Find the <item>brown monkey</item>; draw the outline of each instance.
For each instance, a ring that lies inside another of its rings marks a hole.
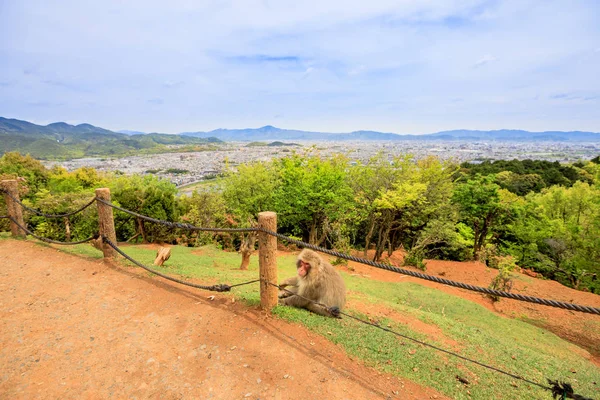
[[[337,316],[337,313],[333,313],[313,302],[320,303],[330,308],[334,307],[340,310],[344,307],[345,303],[346,288],[343,280],[339,273],[326,261],[319,256],[316,252],[305,248],[298,256],[297,261],[297,276],[285,280],[280,286],[280,288],[285,288],[288,292],[281,290],[279,294],[279,304],[308,309],[308,310],[324,316]]]

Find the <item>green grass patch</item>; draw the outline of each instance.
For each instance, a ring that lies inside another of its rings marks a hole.
[[[53,248],[72,254],[86,257],[94,259],[103,259],[103,253],[99,250],[91,246],[89,243],[69,246],[64,246],[50,245],[43,242],[38,242],[38,244]]]
[[[411,326],[388,319],[379,321],[380,325],[415,339],[420,340],[545,385],[547,377],[573,383],[576,393],[593,398],[600,397],[600,368],[584,358],[580,349],[553,334],[526,321],[502,317],[477,304],[437,290],[409,282],[395,283],[374,281],[367,278],[343,273],[351,299],[389,309],[439,328],[444,336],[432,339]],[[341,320],[321,317],[303,310],[286,307],[275,307],[274,314],[287,321],[300,324],[341,346],[351,355],[379,370],[400,376],[433,388],[454,399],[551,399],[550,392],[484,368],[346,317]],[[258,278],[258,257],[253,255],[248,271],[239,270],[241,258],[237,253],[222,251],[213,246],[194,248],[175,246],[171,248],[172,254],[164,267],[151,266],[157,251],[142,246],[124,245],[122,250],[138,261],[170,275],[188,277],[197,283],[206,284],[222,283],[233,284],[249,281]],[[252,305],[260,303],[258,283],[233,288],[231,295]],[[293,255],[278,258],[280,280],[293,275],[295,271]],[[87,244],[60,248],[70,253],[97,258],[101,257],[101,253]],[[600,329],[598,321],[589,321],[589,329]],[[365,319],[365,315],[350,309],[349,314]],[[464,385],[457,380],[457,375],[469,381],[470,385]],[[458,343],[458,349],[449,348],[448,340]],[[121,258],[124,264],[132,265]]]

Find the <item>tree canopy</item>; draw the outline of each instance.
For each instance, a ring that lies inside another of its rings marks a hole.
[[[205,227],[244,227],[254,225],[260,211],[275,211],[278,215],[278,232],[315,244],[344,251],[355,249],[376,260],[383,260],[399,249],[406,253],[405,264],[426,268],[425,257],[458,260],[483,257],[492,252],[500,257],[512,257],[520,267],[530,269],[575,288],[598,292],[600,267],[600,165],[597,160],[566,165],[532,160],[492,162],[459,165],[432,157],[418,160],[411,156],[390,157],[380,154],[363,163],[357,163],[342,155],[324,158],[314,149],[305,154],[291,154],[286,158],[237,166],[207,190],[180,197],[174,184],[151,175],[126,176],[100,172],[90,168],[68,171],[61,167],[45,168],[38,160],[15,153],[6,153],[0,159],[0,176],[4,179],[19,179],[21,197],[25,203],[47,213],[60,214],[73,210],[89,201],[97,187],[110,187],[113,202],[132,211],[158,219],[186,222]],[[243,250],[248,256],[254,247],[253,236],[185,232],[150,223],[116,210],[115,223],[117,239],[172,242],[193,246],[215,241],[224,247]],[[97,216],[91,207],[84,212],[64,219],[50,220],[25,211],[26,222],[36,233],[57,240],[79,240],[90,236],[97,231]],[[9,229],[6,220],[1,220],[0,228]]]

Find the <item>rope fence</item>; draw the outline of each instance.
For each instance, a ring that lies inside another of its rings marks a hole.
[[[0,216],[11,221],[11,230],[15,236],[15,227],[37,239],[48,243],[62,245],[77,245],[101,238],[101,242],[120,255],[135,265],[164,279],[198,289],[217,292],[229,292],[232,288],[259,282],[261,286],[261,306],[263,302],[263,290],[282,291],[302,298],[325,309],[332,317],[339,318],[346,317],[452,356],[551,392],[554,398],[569,398],[579,400],[592,400],[576,394],[570,384],[548,379],[549,386],[532,381],[521,376],[495,367],[400,333],[342,311],[338,308],[319,303],[290,291],[273,282],[273,276],[263,272],[263,259],[266,265],[270,257],[274,259],[274,252],[270,255],[261,251],[260,260],[261,270],[259,279],[231,285],[227,284],[201,285],[168,275],[149,267],[129,256],[112,240],[102,232],[107,230],[114,235],[114,223],[110,217],[110,227],[106,227],[106,221],[100,221],[100,232],[86,239],[73,242],[65,242],[54,240],[37,235],[26,227],[19,212],[14,212],[14,206],[18,205],[26,210],[47,218],[59,218],[71,216],[81,212],[96,202],[149,222],[160,224],[167,227],[193,231],[218,232],[233,232],[240,233],[255,232],[259,234],[259,244],[269,236],[286,241],[299,247],[311,249],[329,255],[393,272],[450,286],[486,294],[575,311],[600,315],[600,309],[592,307],[500,291],[450,280],[402,268],[357,257],[311,244],[277,233],[275,224],[273,230],[262,227],[259,214],[259,226],[247,228],[214,228],[198,227],[187,223],[173,222],[152,218],[121,207],[97,196],[78,209],[64,214],[47,214],[23,204],[18,198],[18,194],[0,187],[0,191],[15,203],[7,206],[9,215]],[[13,213],[16,217],[11,216],[11,208]],[[104,252],[105,256],[110,253]]]
[[[164,274],[158,271],[146,266],[140,262],[134,259],[121,250],[118,246],[108,239],[107,237],[103,236],[102,239],[106,243],[122,256],[134,264],[144,269],[149,272],[168,280],[181,284],[192,287],[205,290],[219,292],[226,292],[230,291],[232,287],[259,282],[259,280],[254,280],[234,285],[220,284],[211,285],[209,286],[196,284]]]
[[[304,242],[275,232],[258,228],[209,228],[197,227],[191,224],[166,221],[152,218],[115,205],[102,199],[97,199],[99,202],[118,210],[148,221],[160,224],[168,227],[184,229],[195,231],[226,232],[263,232],[267,234],[286,241],[303,248],[308,248],[326,254],[378,268],[442,284],[485,294],[538,304],[575,311],[593,314],[600,315],[600,308],[552,300],[492,289],[460,282],[450,280],[402,268],[361,258],[331,250]]]
[[[410,270],[349,255],[332,250],[327,249],[285,236],[281,234],[273,232],[264,232],[301,247],[310,249],[341,258],[397,273],[446,285],[477,292],[521,301],[528,302],[559,308],[593,314],[600,315],[600,308],[569,303],[535,297],[491,289],[450,280]]]
[[[393,330],[357,317],[342,311],[335,307],[328,307],[327,305],[317,302],[274,284],[267,282],[267,284],[277,287],[278,289],[287,293],[301,298],[327,310],[334,318],[341,318],[342,315],[359,322],[387,332],[399,337],[412,341],[416,343],[458,358],[490,370],[496,372],[503,374],[510,377],[552,392],[553,396],[566,396],[566,398],[571,398],[581,400],[593,400],[574,394],[571,385],[547,379],[551,386],[545,385],[535,382],[523,377],[501,369],[461,355],[415,338],[405,335]]]
[[[256,232],[258,228],[213,228],[197,227],[191,224],[167,221],[163,220],[155,219],[118,206],[112,203],[96,197],[97,201],[122,212],[126,213],[146,221],[156,223],[171,228],[175,228],[193,231],[220,232],[236,232],[240,233],[249,232]]]
[[[62,218],[71,216],[79,213],[83,211],[96,202],[96,197],[92,198],[88,203],[76,210],[67,213],[61,214],[47,214],[37,209],[28,206],[18,199],[18,198],[8,191],[4,189],[0,189],[0,191],[7,195],[14,201],[26,210],[43,217],[50,218]]]
[[[83,240],[71,242],[66,242],[58,241],[40,236],[35,234],[27,228],[18,223],[15,219],[9,216],[8,219],[12,221],[15,224],[21,229],[29,235],[41,241],[48,243],[60,245],[76,245],[85,243],[97,238],[99,236],[95,235],[87,238]]]
[[[245,228],[216,228],[198,227],[191,224],[167,221],[146,216],[124,208],[102,199],[96,197],[77,211],[61,215],[43,214],[37,215],[49,215],[57,217],[72,215],[85,209],[97,201],[115,209],[149,222],[160,224],[167,227],[193,231],[218,232],[234,232],[238,233],[257,232],[262,232],[303,248],[308,248],[329,255],[393,272],[458,288],[500,297],[574,311],[600,315],[600,308],[564,302],[492,289],[451,280],[391,265],[368,260],[307,243],[275,232],[255,227]],[[22,206],[33,211],[37,211],[26,206],[21,202],[13,198]]]

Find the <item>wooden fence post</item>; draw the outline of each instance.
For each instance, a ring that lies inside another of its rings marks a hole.
[[[19,224],[24,227],[25,227],[21,205],[10,197],[9,194],[16,199],[19,200],[18,184],[17,180],[3,180],[1,183],[3,189],[7,191],[4,195],[7,210],[7,214]],[[26,237],[26,233],[14,222],[10,219],[11,233],[13,237]]]
[[[276,258],[277,246],[277,238],[264,232],[258,231],[259,251],[259,265],[261,308],[264,310],[270,311],[278,302],[278,288],[267,283],[278,285],[277,262]],[[258,227],[271,231],[276,232],[277,228],[277,215],[273,212],[262,212],[258,214]]]
[[[98,201],[95,204],[97,204],[99,223],[99,233],[101,237],[105,236],[116,245],[117,243],[113,215],[113,208]],[[105,201],[111,202],[110,189],[106,188],[95,189],[96,197]],[[102,249],[105,259],[114,257],[116,253],[112,247],[105,243],[102,243]]]

